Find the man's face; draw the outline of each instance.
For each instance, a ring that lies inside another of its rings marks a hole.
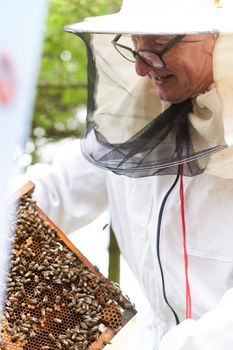
[[[178,103],[183,101],[190,97],[193,97],[205,91],[213,81],[213,69],[212,56],[215,43],[217,38],[217,34],[203,34],[201,35],[187,35],[179,42],[165,53],[163,57],[165,64],[165,68],[155,68],[149,66],[136,56],[135,68],[138,75],[143,76],[148,76],[152,83],[156,94],[163,100],[173,103]],[[144,36],[135,35],[132,39],[136,50],[146,50],[160,52],[169,41],[175,37],[174,35]]]

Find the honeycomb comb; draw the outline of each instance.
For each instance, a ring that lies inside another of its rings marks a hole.
[[[19,199],[17,211],[13,219],[15,229],[9,273],[1,329],[1,338],[0,349],[15,350],[54,350],[58,349],[91,350],[101,350],[126,323],[135,315],[136,311],[128,299],[123,296],[119,286],[104,277],[67,238],[64,234],[45,214],[32,199],[31,195],[35,186],[30,182],[13,196],[12,200]]]

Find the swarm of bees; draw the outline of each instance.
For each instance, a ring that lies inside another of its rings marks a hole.
[[[119,286],[108,280],[101,275],[97,268],[90,264],[81,253],[77,255],[77,249],[74,251],[61,238],[61,233],[40,210],[29,194],[25,194],[20,199],[17,211],[13,220],[14,230],[11,264],[8,277],[2,324],[0,349],[51,350],[55,349],[86,350],[98,350],[103,348],[110,340],[136,312],[130,301],[123,296]]]

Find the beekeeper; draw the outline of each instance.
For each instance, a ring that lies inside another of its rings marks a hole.
[[[119,13],[87,20],[67,27],[66,30],[76,34],[86,42],[88,57],[88,84],[89,88],[87,126],[81,142],[83,159],[75,142],[58,154],[52,166],[48,166],[43,174],[36,166],[31,177],[36,184],[36,196],[39,204],[61,229],[67,233],[90,222],[108,207],[111,213],[112,225],[122,253],[141,285],[154,313],[152,345],[149,349],[170,350],[216,350],[233,348],[233,198],[233,100],[232,95],[233,73],[233,38],[230,33],[233,29],[231,18],[233,7],[232,0],[219,1],[209,0],[162,0],[125,0]]]

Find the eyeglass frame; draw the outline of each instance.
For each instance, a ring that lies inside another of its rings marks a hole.
[[[119,54],[127,60],[131,62],[135,62],[136,61],[131,60],[122,54],[120,50],[116,47],[119,47],[127,50],[132,53],[132,54],[135,59],[137,55],[146,65],[147,65],[153,68],[164,68],[166,67],[166,63],[164,61],[163,56],[168,50],[174,46],[186,36],[185,34],[181,34],[177,35],[166,44],[162,50],[158,52],[150,50],[145,50],[143,49],[139,50],[135,50],[127,46],[117,43],[117,42],[123,34],[117,34],[111,42]],[[143,52],[151,54],[157,56],[161,62],[161,65],[156,66],[149,63],[148,63],[140,53],[144,53]]]

